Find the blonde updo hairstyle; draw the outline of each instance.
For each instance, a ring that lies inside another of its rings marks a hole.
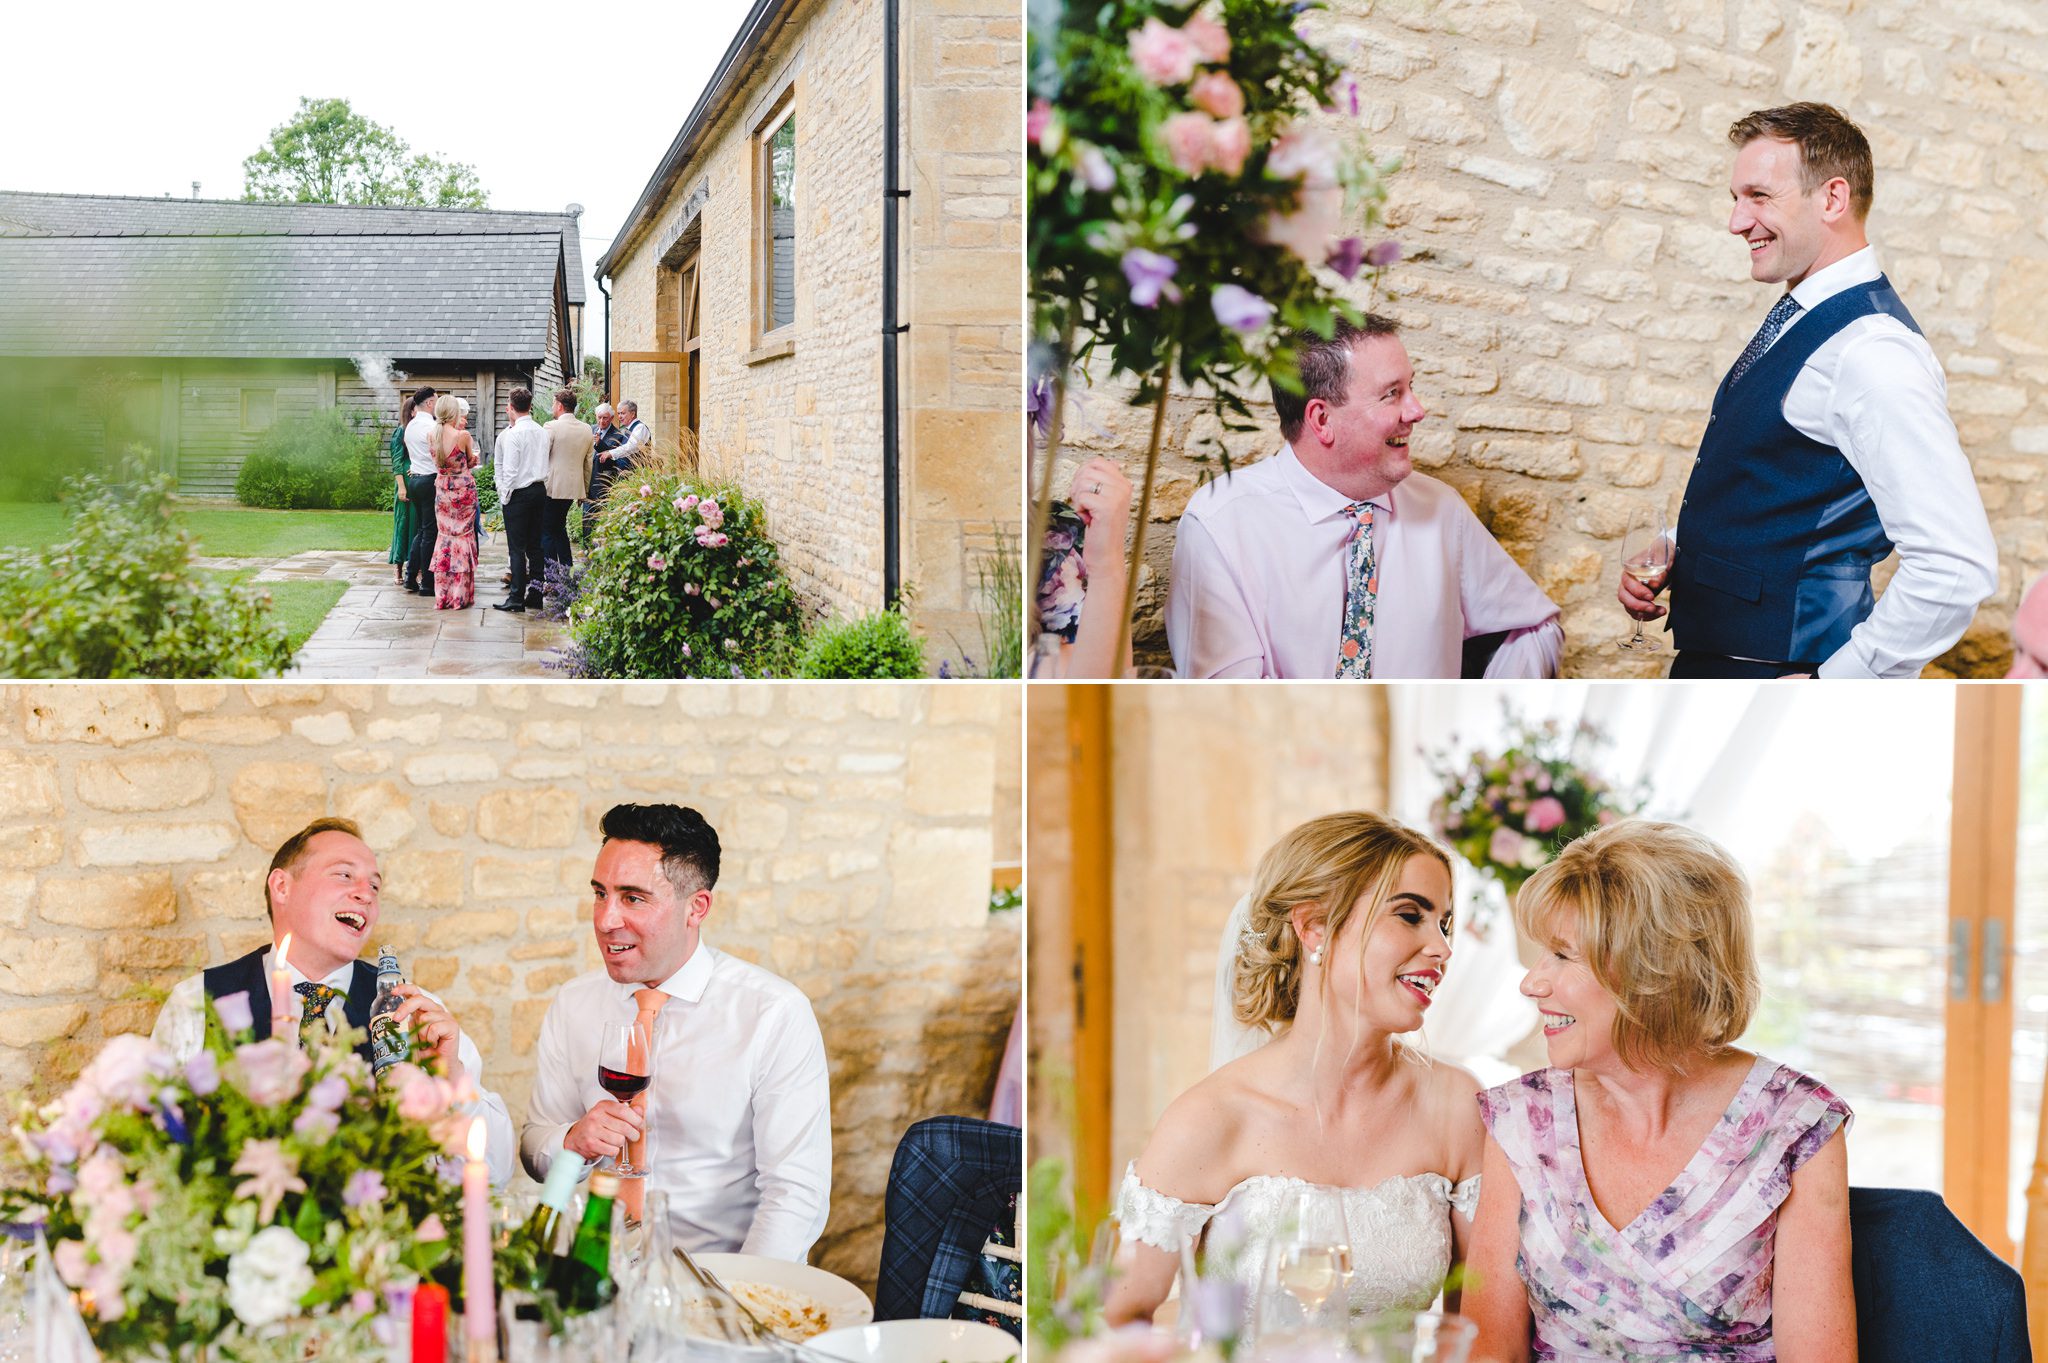
[[[1299,1009],[1305,952],[1292,920],[1295,909],[1313,905],[1328,942],[1334,941],[1355,911],[1364,913],[1363,934],[1369,936],[1410,859],[1431,858],[1451,876],[1449,856],[1426,835],[1374,812],[1354,811],[1321,816],[1293,829],[1263,855],[1255,872],[1247,928],[1240,939],[1234,973],[1233,1008],[1238,1022],[1276,1034],[1291,1025]]]
[[[433,411],[435,420],[442,425],[452,425],[460,418],[463,408],[461,401],[453,393],[444,393],[436,401]]]
[[[1687,1059],[1728,1049],[1743,1034],[1758,1004],[1762,987],[1754,950],[1748,881],[1732,857],[1714,841],[1680,824],[1628,819],[1578,838],[1526,882],[1514,900],[1517,923],[1530,939],[1549,950],[1561,943],[1560,924],[1575,925],[1578,949],[1596,981],[1617,1003],[1612,1042],[1619,1059],[1633,1068],[1683,1071]]]

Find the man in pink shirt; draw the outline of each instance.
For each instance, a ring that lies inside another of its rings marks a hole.
[[[1165,622],[1176,671],[1182,677],[1458,677],[1468,670],[1493,678],[1556,677],[1563,640],[1556,607],[1493,538],[1452,487],[1412,470],[1407,437],[1427,413],[1412,389],[1413,370],[1394,321],[1368,313],[1361,327],[1339,320],[1331,340],[1305,332],[1293,338],[1304,387],[1299,395],[1275,387],[1274,399],[1287,445],[1278,454],[1218,479],[1196,493],[1180,522]],[[1466,654],[1491,650],[1484,664]]]
[[[2013,619],[2014,661],[2007,679],[2048,679],[2048,574],[2036,579],[2024,594]]]

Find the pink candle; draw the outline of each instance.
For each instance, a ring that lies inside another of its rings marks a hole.
[[[488,1170],[485,1160],[487,1136],[484,1119],[474,1118],[468,1139],[468,1158],[464,1168],[463,1284],[465,1300],[465,1338],[470,1341],[472,1357],[478,1353],[481,1340],[495,1344],[495,1318],[492,1228],[488,1197]]]
[[[275,949],[272,977],[272,1036],[279,1039],[296,1040],[298,1013],[295,994],[290,981],[287,963],[292,934],[287,933]]]

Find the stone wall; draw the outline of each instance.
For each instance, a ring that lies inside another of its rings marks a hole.
[[[314,816],[357,818],[385,873],[384,911],[373,945],[392,944],[412,979],[442,996],[484,1054],[487,1079],[521,1122],[533,1079],[535,1035],[556,987],[598,963],[589,923],[588,882],[602,811],[621,801],[673,800],[698,806],[720,832],[726,861],[706,940],[788,977],[811,998],[826,1039],[832,1074],[835,1161],[832,1218],[815,1256],[827,1268],[871,1285],[878,1259],[887,1171],[900,1132],[924,1115],[985,1112],[1019,991],[1022,923],[987,911],[992,847],[1017,844],[1018,832],[993,828],[1000,752],[1017,744],[1017,688],[994,685],[688,686],[555,684],[519,686],[0,686],[0,1106],[63,1086],[108,1036],[150,1029],[163,991],[187,974],[268,941],[260,883],[275,845]]]
[[[1383,807],[1386,796],[1386,708],[1381,689],[1296,686],[1116,687],[1112,703],[1110,771],[1077,776],[1111,783],[1114,891],[1113,1086],[1109,1166],[1113,1179],[1142,1148],[1166,1103],[1208,1072],[1216,955],[1224,922],[1262,853],[1283,833],[1310,817],[1342,809]],[[1072,1052],[1074,1004],[1066,962],[1049,958],[1042,908],[1066,903],[1072,876],[1092,872],[1074,865],[1066,836],[1063,785],[1075,776],[1064,757],[1064,705],[1057,688],[1033,686],[1031,701],[1032,1028],[1036,1074]],[[1068,1134],[1034,1129],[1034,1153],[1059,1153]],[[1033,1091],[1033,1121],[1053,1123],[1053,1094]]]
[[[872,0],[816,0],[799,6],[725,105],[641,240],[615,265],[613,347],[620,351],[680,348],[658,249],[701,186],[701,467],[710,475],[731,478],[764,503],[786,567],[806,603],[824,613],[857,614],[880,608],[884,589],[881,408],[882,192],[882,8]],[[1021,373],[1021,132],[1014,110],[1022,63],[1020,17],[1001,0],[915,0],[904,7],[905,182],[914,194],[902,217],[900,311],[910,330],[899,343],[902,571],[918,619],[940,656],[980,655],[978,559],[1018,529],[1016,405]],[[794,345],[789,354],[755,353],[751,297],[758,286],[753,237],[752,118],[796,69],[795,321],[775,336]],[[625,366],[620,391],[648,407],[658,395],[655,366]]]
[[[1375,153],[1402,157],[1388,209],[1389,231],[1408,251],[1377,306],[1400,317],[1430,416],[1413,438],[1417,466],[1452,483],[1564,611],[1568,670],[1581,676],[1660,675],[1670,654],[1628,655],[1611,646],[1627,622],[1614,601],[1619,538],[1631,505],[1655,498],[1675,512],[1716,384],[1767,311],[1775,288],[1749,281],[1744,249],[1727,231],[1728,125],[1749,110],[1806,98],[1837,103],[1870,135],[1878,170],[1872,241],[1948,372],[1950,405],[1996,531],[2002,559],[1999,591],[1935,674],[2002,672],[2016,593],[2048,564],[2048,318],[2037,298],[2048,277],[2048,241],[2035,208],[2048,192],[2048,15],[2037,5],[1998,0],[1335,0],[1310,26],[1358,75]],[[1219,428],[1191,398],[1171,402],[1140,624],[1140,645],[1164,654],[1161,608],[1177,520],[1204,469],[1190,458]],[[1137,476],[1151,417],[1105,387],[1090,408],[1102,432],[1080,432],[1074,455],[1113,450]],[[1264,435],[1227,437],[1234,459],[1260,457],[1278,445],[1277,425]]]

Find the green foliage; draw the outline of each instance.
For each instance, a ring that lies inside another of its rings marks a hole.
[[[1108,348],[1111,374],[1131,372],[1145,380],[1130,400],[1148,406],[1169,355],[1185,391],[1206,388],[1225,430],[1250,429],[1252,416],[1241,394],[1257,380],[1299,383],[1293,355],[1271,323],[1329,334],[1337,314],[1359,314],[1345,286],[1353,282],[1395,165],[1374,163],[1365,150],[1355,88],[1337,61],[1297,31],[1298,14],[1321,4],[1282,5],[1262,0],[1113,0],[1087,5],[1030,0],[1028,26],[1031,117],[1027,246],[1037,342],[1042,357],[1073,332],[1076,351],[1036,361],[1047,368],[1069,365],[1099,345]],[[1130,38],[1152,20],[1183,33],[1191,22],[1222,25],[1228,55],[1200,57],[1189,80],[1157,85],[1133,61]],[[1246,150],[1233,168],[1210,162],[1191,172],[1175,160],[1166,125],[1172,119],[1235,130]],[[1173,268],[1169,285],[1154,302],[1139,302],[1125,266],[1133,250],[1165,258]],[[1235,287],[1276,309],[1269,324],[1240,330],[1217,317],[1218,291]],[[1196,100],[1196,83],[1226,77],[1242,102],[1242,114],[1218,122]]]
[[[88,476],[70,483],[70,536],[36,553],[0,557],[0,675],[22,678],[200,678],[268,676],[283,670],[292,656],[285,630],[271,619],[269,593],[249,585],[213,582],[192,566],[193,539],[173,524],[169,507],[169,479],[151,479],[121,488]]]
[[[981,619],[982,649],[986,664],[981,675],[991,678],[1021,678],[1023,674],[1023,568],[1018,545],[999,533],[995,550],[977,559],[977,575],[986,607]]]
[[[272,130],[268,143],[244,160],[246,200],[259,201],[368,205],[404,205],[480,209],[490,206],[473,167],[413,151],[396,133],[354,112],[346,99],[315,99],[301,97],[295,117]]]
[[[678,471],[649,468],[618,481],[602,506],[589,553],[568,611],[573,644],[565,658],[565,669],[579,675],[621,678],[772,676],[785,674],[801,633],[799,606],[780,568],[778,548],[764,531],[762,508],[731,485],[695,486]]]
[[[992,886],[990,894],[989,911],[994,913],[1021,909],[1024,901],[1021,887],[1013,886]]]
[[[245,505],[273,509],[390,509],[396,493],[387,452],[388,432],[374,421],[334,407],[282,419],[264,432],[242,465],[236,480],[236,498]]]
[[[307,1052],[279,1038],[256,1042],[248,1029],[230,1036],[209,998],[204,1050],[183,1068],[152,1042],[135,1035],[114,1038],[58,1102],[38,1111],[22,1103],[14,1132],[26,1185],[0,1195],[0,1216],[41,1218],[53,1248],[92,1295],[86,1322],[101,1353],[111,1359],[177,1356],[181,1345],[204,1341],[219,1357],[243,1360],[364,1359],[383,1356],[370,1331],[374,1315],[351,1306],[351,1297],[423,1277],[453,1281],[461,1201],[441,1166],[469,1131],[454,1086],[409,1065],[398,1065],[379,1086],[354,1048],[365,1036],[360,1030],[314,1031]],[[227,1290],[239,1255],[261,1236],[275,1241],[284,1230],[304,1245],[307,1271],[282,1304],[289,1314],[275,1325],[245,1322]],[[448,1234],[439,1240],[421,1239],[418,1228],[430,1217],[439,1217]],[[275,1199],[266,1207],[256,1173],[264,1167]],[[368,1172],[382,1185],[375,1197],[361,1180]]]
[[[794,674],[805,679],[920,679],[926,675],[925,645],[898,610],[882,610],[850,620],[832,620],[819,625],[806,642]]]

